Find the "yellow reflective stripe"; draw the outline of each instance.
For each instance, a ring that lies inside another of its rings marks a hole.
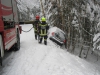
[[[44,34],[43,33],[42,29],[40,35],[45,35],[46,35],[46,30],[45,28]]]
[[[47,41],[47,39],[44,39],[44,41]]]
[[[38,25],[42,26],[46,26],[47,24],[44,25],[40,24]]]
[[[45,25],[40,25],[43,26],[47,26]]]
[[[41,29],[41,34],[43,34],[42,31]]]
[[[40,36],[45,36],[47,34],[40,34]]]
[[[44,34],[46,34],[46,30],[45,28]]]
[[[41,34],[41,36],[48,35],[46,33],[46,29],[44,30],[44,34],[41,28],[40,36]],[[46,27],[47,24],[44,25],[40,24],[39,24],[42,28],[42,26],[45,27]]]

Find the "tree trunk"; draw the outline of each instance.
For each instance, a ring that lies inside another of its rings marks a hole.
[[[44,9],[43,5],[42,0],[40,0],[42,11],[43,16],[45,17]]]

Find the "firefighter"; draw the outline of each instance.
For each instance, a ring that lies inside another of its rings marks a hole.
[[[40,38],[39,43],[42,43],[43,37],[44,39],[44,44],[47,45],[47,39],[48,35],[47,37],[47,32],[49,28],[48,24],[46,22],[46,18],[44,17],[42,17],[41,21],[42,21],[40,25],[39,26],[39,32]]]
[[[39,38],[39,28],[38,30],[39,26],[40,22],[41,23],[39,19],[41,17],[37,16],[36,15],[36,19],[33,24],[35,36],[36,41],[38,36]]]

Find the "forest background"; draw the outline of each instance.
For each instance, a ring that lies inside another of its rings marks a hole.
[[[33,0],[28,0],[30,1],[24,0],[17,0],[18,5],[17,3],[18,8],[19,16],[20,21],[25,21],[34,20],[36,15],[38,15],[45,16],[49,25],[51,26],[55,26],[63,30],[66,34],[67,40],[66,49],[70,52],[74,54],[76,54],[80,57],[82,57],[87,58],[87,57],[89,53],[97,55],[97,61],[100,54],[100,22],[100,1],[98,0],[37,0],[37,3],[38,1],[40,5],[37,4],[35,5],[32,4]],[[30,7],[29,5],[30,2]],[[23,8],[24,6],[24,10]]]

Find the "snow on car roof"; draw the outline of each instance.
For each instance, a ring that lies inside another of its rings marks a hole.
[[[51,27],[49,30],[49,32],[61,31],[62,32],[65,34],[64,31],[57,27]]]
[[[53,35],[50,34],[53,32],[60,31],[65,34],[64,31],[57,27],[51,27],[48,32],[48,35],[49,37]]]

